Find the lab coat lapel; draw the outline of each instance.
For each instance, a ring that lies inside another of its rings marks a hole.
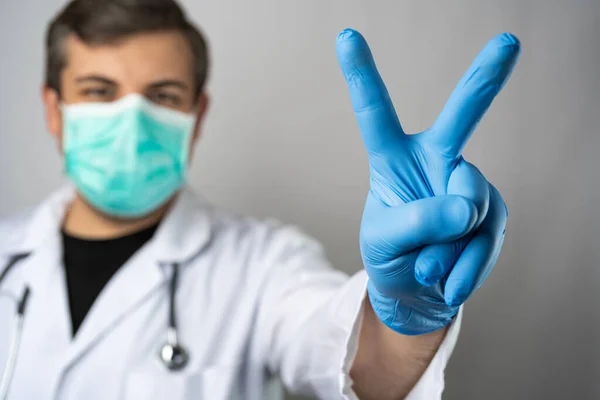
[[[32,212],[22,216],[10,226],[11,232],[9,244],[0,250],[6,255],[29,254],[27,258],[22,260],[12,273],[22,277],[23,289],[27,286],[31,289],[30,299],[25,313],[24,331],[21,340],[19,360],[17,368],[21,365],[30,366],[39,364],[41,359],[46,372],[38,374],[39,384],[51,391],[55,390],[56,376],[61,373],[60,367],[71,344],[71,327],[66,282],[62,265],[62,251],[60,228],[67,207],[73,196],[71,187],[65,187],[53,194]]]
[[[201,251],[208,242],[210,235],[210,225],[205,210],[188,188],[181,193],[174,206],[160,225],[155,236],[120,269],[106,286],[90,310],[78,332],[66,361],[66,368],[72,365],[121,322],[127,318],[158,290],[165,287],[169,274],[161,266],[177,263],[184,265]]]
[[[62,266],[62,256],[60,236],[58,230],[55,234],[49,235],[43,245],[39,247],[27,258],[22,263],[25,284],[29,286],[31,293],[25,316],[26,332],[24,336],[24,341],[30,338],[36,343],[29,346],[23,345],[23,349],[28,348],[37,355],[42,354],[46,357],[53,359],[57,364],[63,359],[71,343],[71,327],[69,307],[65,276]],[[32,359],[36,359],[36,355],[32,354]]]
[[[101,292],[86,316],[76,335],[73,340],[73,344],[67,355],[65,369],[74,363],[97,343],[108,331],[133,312],[158,289],[165,279],[158,265],[151,241],[141,249],[123,266],[117,272]]]
[[[14,248],[13,252],[31,254],[22,263],[25,283],[31,290],[29,306],[26,312],[27,330],[36,335],[43,335],[47,340],[41,341],[51,347],[50,351],[55,351],[63,357],[71,339],[71,328],[67,289],[62,260],[62,246],[60,232],[61,227],[68,205],[74,197],[74,192],[71,186],[67,185],[54,193],[45,201],[35,209],[27,223],[19,224],[19,229],[25,232],[21,245]]]

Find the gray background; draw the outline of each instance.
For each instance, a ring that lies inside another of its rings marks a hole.
[[[361,30],[369,40],[406,130],[424,130],[435,118],[452,89],[475,55],[488,39],[505,30],[518,34],[524,47],[520,65],[467,147],[465,156],[502,190],[510,212],[505,250],[487,284],[468,302],[461,339],[447,371],[446,399],[600,399],[599,331],[600,249],[599,175],[600,51],[600,4],[599,0],[541,1],[369,1],[187,0],[185,5],[207,34],[213,48],[214,68],[210,86],[213,102],[202,141],[196,155],[191,182],[210,199],[230,209],[261,216],[271,215],[300,225],[325,243],[334,263],[350,273],[362,268],[356,239],[368,178],[366,158],[335,56],[335,35],[347,25]],[[0,0],[0,214],[4,215],[36,203],[61,182],[61,165],[54,143],[45,132],[39,95],[43,63],[42,38],[46,24],[63,0]]]

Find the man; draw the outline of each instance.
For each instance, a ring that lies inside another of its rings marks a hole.
[[[506,33],[495,38],[484,48],[452,95],[443,112],[430,130],[410,137],[403,132],[363,36],[349,29],[338,35],[337,53],[369,156],[372,182],[364,212],[360,241],[365,270],[349,279],[329,266],[318,243],[291,227],[232,216],[204,203],[184,185],[192,147],[197,143],[210,100],[204,90],[208,67],[207,45],[173,0],[74,0],[53,20],[47,35],[47,73],[43,93],[48,128],[57,140],[72,186],[62,188],[32,212],[4,221],[0,227],[0,285],[19,304],[0,307],[0,360],[6,360],[2,385],[10,399],[257,399],[278,397],[278,376],[291,391],[331,399],[433,399],[442,396],[444,369],[458,334],[460,305],[481,285],[496,261],[502,244],[507,213],[500,194],[461,154],[466,141],[509,76],[519,54],[518,40]]]

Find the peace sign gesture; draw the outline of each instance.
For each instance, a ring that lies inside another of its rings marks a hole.
[[[337,51],[339,62],[348,85],[354,110],[369,157],[370,169],[370,188],[363,216],[360,241],[364,265],[369,276],[368,293],[374,310],[385,324],[403,334],[424,334],[444,327],[454,318],[460,305],[480,286],[496,262],[503,242],[507,215],[505,204],[499,193],[474,166],[464,160],[461,153],[468,140],[495,97],[508,79],[517,61],[520,49],[519,41],[511,34],[501,34],[490,41],[477,57],[452,94],[442,112],[430,129],[415,135],[407,135],[402,128],[387,90],[379,74],[365,39],[357,31],[345,30],[338,36]]]

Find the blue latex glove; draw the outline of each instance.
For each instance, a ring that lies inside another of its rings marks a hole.
[[[370,186],[361,226],[360,245],[364,264],[369,277],[368,292],[372,306],[379,318],[392,329],[402,334],[411,335],[425,334],[446,327],[457,314],[459,307],[485,280],[497,260],[504,238],[507,215],[505,203],[496,188],[485,179],[478,169],[464,160],[461,153],[470,136],[511,73],[520,52],[519,40],[509,34],[501,34],[490,41],[477,57],[454,91],[438,119],[430,129],[415,135],[406,135],[401,127],[388,93],[378,72],[365,39],[357,31],[345,30],[338,35],[337,48],[338,58],[350,91],[353,106],[368,154],[370,166]]]

